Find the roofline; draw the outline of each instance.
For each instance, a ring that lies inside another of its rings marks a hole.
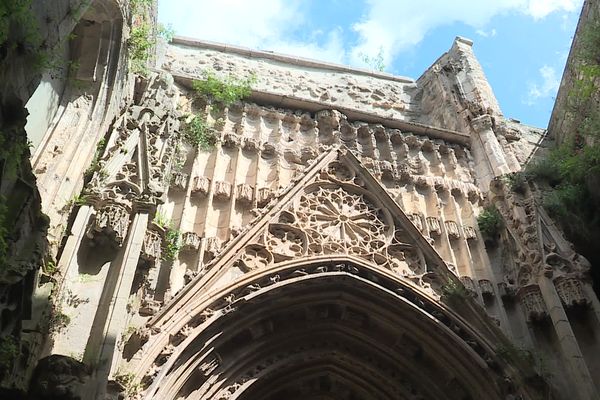
[[[283,108],[293,108],[303,109],[311,112],[315,112],[328,109],[334,109],[344,114],[351,121],[361,121],[372,124],[380,124],[389,128],[399,129],[402,131],[418,134],[459,144],[469,147],[471,140],[470,135],[456,131],[413,122],[390,118],[383,116],[342,106],[320,101],[314,101],[296,97],[292,95],[283,95],[267,91],[252,89],[252,93],[248,99],[262,105],[266,105]],[[170,72],[176,82],[188,88],[192,88],[192,82],[196,77],[177,73]]]
[[[308,68],[317,68],[340,72],[370,76],[380,79],[404,83],[414,84],[415,80],[411,78],[401,76],[397,76],[387,73],[360,68],[350,67],[345,65],[320,61],[312,59],[299,57],[261,50],[255,50],[245,47],[238,46],[181,36],[177,36],[172,39],[171,44],[178,44],[220,51],[221,52],[232,53],[249,57],[267,59]]]

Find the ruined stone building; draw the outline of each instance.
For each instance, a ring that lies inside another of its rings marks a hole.
[[[4,61],[1,129],[6,138],[26,137],[32,142],[30,164],[26,156],[11,175],[4,159],[1,191],[10,245],[0,287],[2,344],[4,398],[57,399],[308,399],[497,400],[538,399],[600,399],[600,304],[592,288],[587,260],[576,252],[544,211],[526,182],[516,188],[508,182],[534,155],[546,132],[504,117],[468,39],[457,37],[448,51],[417,79],[184,38],[159,46],[146,77],[131,72],[128,45],[135,19],[126,0],[93,0],[91,4],[60,0],[49,9],[33,8],[38,15],[50,15],[60,29],[44,31],[46,41],[59,44],[72,35],[61,56],[63,74],[36,74],[23,55]],[[193,84],[211,73],[218,79],[254,77],[249,97],[225,106],[199,98]],[[185,137],[197,115],[215,140],[207,146],[193,146]],[[482,214],[492,220],[492,229],[482,229]]]

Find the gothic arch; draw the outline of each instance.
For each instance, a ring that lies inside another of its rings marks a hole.
[[[164,331],[150,337],[144,348],[146,370],[137,372],[147,386],[144,399],[271,399],[299,397],[313,399],[503,399],[507,389],[499,361],[486,341],[472,330],[457,316],[411,282],[352,256],[316,257],[309,260],[283,262],[268,269],[249,273],[225,290],[221,290],[205,297],[197,312],[172,321]]]

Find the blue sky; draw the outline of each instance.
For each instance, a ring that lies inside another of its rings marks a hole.
[[[382,49],[387,72],[417,79],[440,55],[449,49],[455,36],[460,35],[474,40],[474,50],[499,101],[505,116],[518,119],[525,123],[545,128],[548,122],[583,0],[296,0],[159,0],[159,21],[173,26],[177,35],[187,36],[356,66],[365,67],[363,54],[374,58]]]

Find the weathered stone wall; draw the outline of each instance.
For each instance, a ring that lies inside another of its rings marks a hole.
[[[572,98],[578,94],[574,90],[574,85],[581,77],[578,76],[578,70],[581,63],[580,54],[582,51],[582,40],[581,33],[587,29],[596,29],[600,16],[600,3],[596,0],[585,0],[572,45],[563,74],[548,128],[549,136],[559,144],[563,142],[568,138],[573,138],[578,132],[579,128],[583,122],[581,112],[576,105],[578,99]],[[592,98],[595,104],[595,110],[600,109],[600,98],[598,93],[592,93]]]
[[[31,272],[18,286],[24,306],[10,308],[11,333],[26,327],[23,351],[10,384],[24,388],[44,347],[29,393],[35,398],[103,399],[108,398],[280,398],[295,392],[307,397],[344,389],[343,398],[382,391],[408,398],[539,398],[542,394],[586,400],[596,397],[597,364],[592,355],[599,350],[600,306],[586,277],[589,265],[563,238],[525,186],[510,189],[506,175],[521,170],[545,132],[504,118],[468,40],[461,38],[418,81],[285,56],[179,38],[158,57],[160,70],[144,78],[128,75],[125,45],[130,17],[126,4],[99,0],[84,11],[68,56],[80,64],[60,96],[60,107],[32,158],[41,196],[28,213],[30,219],[42,209],[49,215],[50,252],[58,261],[41,276]],[[193,92],[193,79],[202,79],[208,70],[218,77],[257,75],[250,97],[225,107]],[[202,119],[204,134],[214,138],[213,147],[200,148],[185,138],[194,115]],[[315,385],[310,376],[296,377],[308,361],[326,369],[332,384]],[[492,234],[478,227],[478,219],[493,204],[503,222]],[[39,323],[52,287],[54,306],[47,338]],[[544,362],[532,360],[527,351],[542,355]],[[295,380],[282,382],[283,371]],[[17,127],[23,133],[24,113]]]

